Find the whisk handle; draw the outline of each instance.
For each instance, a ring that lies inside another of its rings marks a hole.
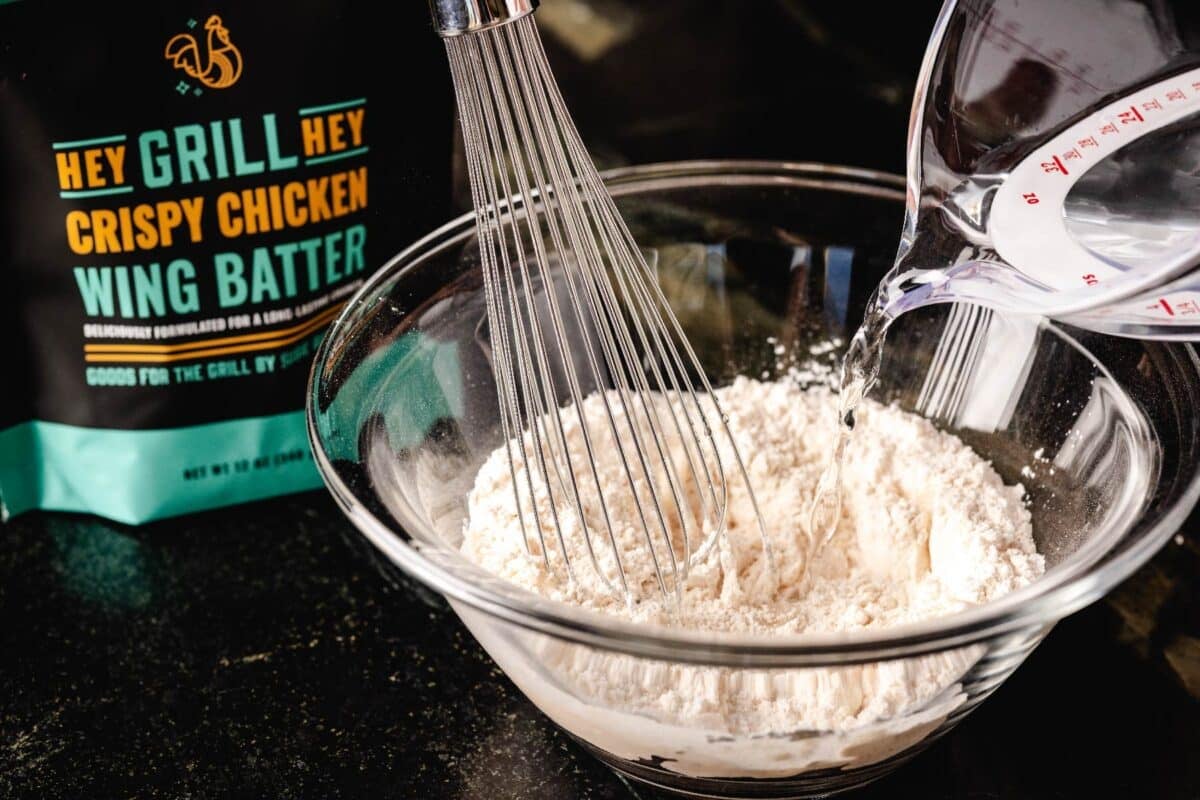
[[[539,0],[429,0],[436,31],[443,37],[450,37],[475,32],[507,23],[531,13],[539,5]]]

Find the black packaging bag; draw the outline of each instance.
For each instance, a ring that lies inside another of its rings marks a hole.
[[[304,389],[311,357],[326,325],[371,270],[449,215],[453,101],[444,52],[421,3],[359,4],[321,0],[211,4],[188,2],[67,3],[0,0],[0,317],[5,391],[0,392],[0,509],[5,517],[33,508],[85,511],[132,523],[320,486],[303,428]]]

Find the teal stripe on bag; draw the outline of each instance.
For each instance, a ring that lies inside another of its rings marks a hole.
[[[0,431],[0,505],[4,518],[33,508],[94,513],[120,522],[135,523],[321,487],[322,483],[309,451],[303,410],[284,414],[171,429],[135,431],[81,427],[41,421],[25,422]]]

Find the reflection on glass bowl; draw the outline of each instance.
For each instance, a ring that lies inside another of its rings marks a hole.
[[[1111,339],[1028,318],[1004,317],[964,306],[927,308],[902,317],[891,332],[877,398],[927,416],[987,457],[1007,483],[1024,483],[1047,573],[1027,588],[958,614],[894,629],[827,635],[770,637],[646,627],[547,601],[482,571],[459,554],[468,493],[480,464],[502,442],[472,219],[463,216],[396,256],[363,287],[328,333],[314,366],[308,400],[310,437],[325,480],[347,514],[386,561],[443,594],[485,649],[538,707],[604,761],[626,775],[669,789],[716,797],[803,797],[851,788],[887,773],[954,725],[1004,681],[1061,617],[1092,601],[1139,566],[1175,531],[1200,494],[1195,471],[1200,364],[1190,346]],[[870,291],[891,263],[903,208],[903,182],[891,176],[817,165],[724,162],[668,164],[618,171],[607,178],[633,234],[655,263],[658,277],[712,382],[722,386],[738,375],[775,377],[792,366],[775,353],[807,354],[851,331]],[[839,723],[755,730],[716,716],[693,726],[631,712],[603,690],[605,681],[638,681],[649,691],[701,691],[715,680],[736,691],[768,693],[801,709],[820,691],[879,692],[895,681],[921,687],[903,702]]]

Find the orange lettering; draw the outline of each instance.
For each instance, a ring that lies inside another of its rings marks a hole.
[[[235,212],[240,209],[240,198],[236,192],[225,192],[217,197],[217,207],[218,227],[223,237],[234,238],[240,236],[243,231],[243,225],[240,217],[236,216]]]
[[[153,220],[154,212],[153,207],[147,204],[140,204],[133,209],[133,222],[139,231],[135,237],[138,245],[141,249],[150,249],[156,246],[158,239],[158,233]]]
[[[89,187],[98,187],[105,186],[107,183],[102,174],[102,168],[103,164],[101,159],[104,152],[100,149],[89,149],[84,151],[84,160],[86,175],[86,182]]]
[[[157,204],[158,227],[160,234],[160,245],[167,248],[173,244],[173,229],[177,227],[182,220],[182,211],[177,203],[165,202]]]
[[[269,230],[269,212],[267,195],[265,187],[243,190],[242,197],[243,216],[245,220],[245,230],[247,234],[253,234]]]
[[[108,147],[104,148],[104,153],[108,161],[113,177],[113,183],[119,185],[124,183],[123,165],[125,153],[125,145],[120,145],[116,147]]]
[[[82,185],[82,171],[78,152],[73,151],[56,153],[56,162],[58,170],[61,190],[79,189]]]
[[[340,113],[329,115],[328,121],[329,129],[329,148],[331,152],[335,152],[346,149],[346,143],[344,137],[344,129],[343,124],[344,118],[344,114]]]
[[[92,221],[95,249],[96,254],[115,253],[121,252],[117,234],[118,220],[116,215],[113,211],[105,209],[97,209],[92,212]]]
[[[132,226],[131,211],[128,206],[123,206],[117,209],[121,238],[122,252],[132,252],[134,244]]]
[[[194,197],[190,198],[181,199],[179,203],[188,224],[190,240],[194,243],[202,241],[201,220],[201,215],[204,197]]]
[[[347,174],[343,172],[334,174],[331,178],[332,207],[334,216],[340,217],[348,213],[351,209],[345,203],[347,193],[346,186]]]
[[[307,223],[307,210],[301,203],[304,198],[304,186],[298,182],[292,182],[285,185],[283,190],[284,212],[288,225],[292,227],[299,227]]]
[[[75,254],[86,255],[91,253],[94,245],[92,237],[83,233],[91,227],[87,212],[76,210],[72,210],[66,216],[66,229],[68,245]]]
[[[350,129],[352,142],[354,146],[360,146],[363,141],[362,128],[365,109],[359,108],[345,112],[345,116]]]
[[[348,177],[348,191],[351,210],[358,210],[367,207],[367,168],[363,166],[347,173]]]
[[[281,204],[281,191],[279,185],[275,184],[268,187],[268,191],[270,198],[271,222],[272,230],[279,230],[283,228],[283,214]]]
[[[310,218],[313,223],[332,218],[325,194],[328,184],[329,178],[325,176],[320,178],[311,178],[306,181],[307,195]]]
[[[306,156],[312,156],[322,154],[326,151],[325,137],[322,117],[307,117],[301,119],[303,149]]]

